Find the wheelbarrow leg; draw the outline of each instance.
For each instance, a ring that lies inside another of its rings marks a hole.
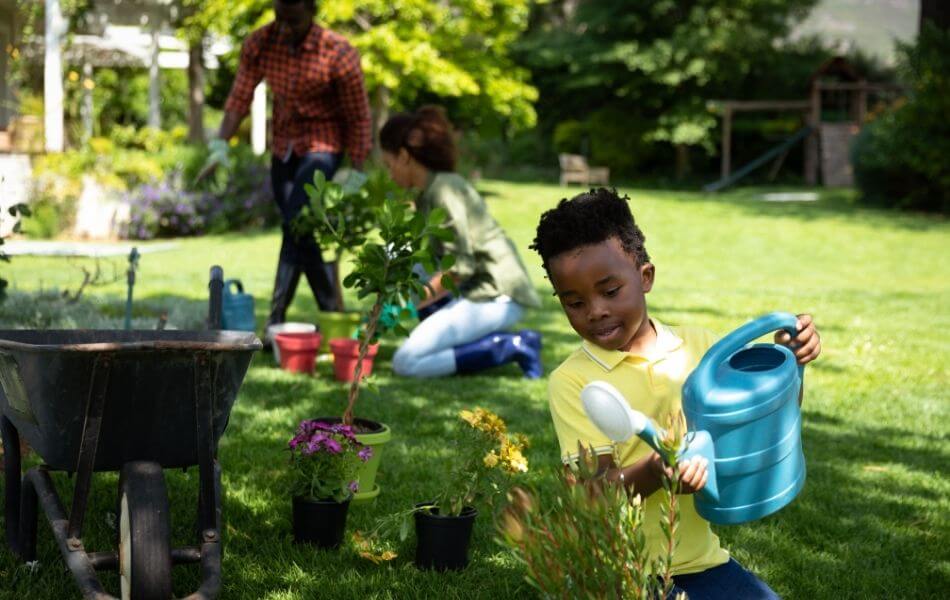
[[[22,487],[20,502],[19,543],[18,556],[25,562],[31,562],[36,560],[36,553],[38,505],[38,497],[35,487],[29,483]]]
[[[5,497],[5,508],[6,540],[8,545],[13,552],[19,554],[18,530],[20,519],[21,458],[18,432],[7,417],[0,415],[0,431],[4,453]]]

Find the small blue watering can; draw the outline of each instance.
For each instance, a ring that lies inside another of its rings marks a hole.
[[[805,484],[805,466],[801,443],[801,418],[798,400],[803,372],[789,348],[774,344],[747,345],[763,335],[782,328],[794,336],[797,318],[792,314],[775,312],[756,319],[731,333],[712,346],[685,382],[682,393],[683,408],[689,429],[685,439],[686,447],[678,454],[681,459],[702,456],[708,460],[706,486],[696,495],[695,504],[698,513],[710,522],[718,524],[738,524],[758,519],[778,511],[792,501]],[[622,443],[635,434],[659,451],[656,439],[663,434],[644,415],[633,410],[617,390],[604,382],[597,381],[586,385],[580,394],[585,410],[595,425],[613,441]]]
[[[222,300],[222,325],[225,330],[256,331],[253,296],[244,292],[243,285],[240,280],[230,279],[225,282]],[[237,292],[232,292],[232,286],[236,287]]]

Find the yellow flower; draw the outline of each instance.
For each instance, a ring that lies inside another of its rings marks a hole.
[[[459,413],[459,417],[470,425],[474,427],[477,422],[475,414],[471,411],[467,410],[463,410]]]
[[[520,445],[507,441],[502,445],[501,452],[501,458],[504,468],[511,473],[526,472],[528,468],[527,460],[524,456]]]
[[[464,410],[459,413],[459,417],[473,428],[490,434],[495,437],[500,439],[506,430],[506,423],[497,415],[484,409],[478,407],[473,411]]]
[[[493,450],[484,456],[483,461],[484,465],[489,468],[493,468],[499,463],[499,457]]]

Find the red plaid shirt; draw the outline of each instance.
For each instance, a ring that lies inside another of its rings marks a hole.
[[[294,49],[288,36],[272,23],[253,32],[243,43],[237,74],[224,110],[244,116],[248,113],[255,87],[264,79],[272,92],[273,107],[271,152],[283,159],[291,149],[297,156],[309,152],[341,152],[345,149],[354,163],[363,163],[371,148],[371,119],[358,52],[341,35],[314,24],[300,46]]]

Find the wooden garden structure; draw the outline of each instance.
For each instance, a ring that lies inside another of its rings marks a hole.
[[[776,160],[772,170],[774,176],[794,142],[804,137],[804,155],[803,178],[808,185],[817,185],[820,167],[824,186],[848,186],[853,182],[849,154],[850,143],[866,119],[870,107],[892,101],[904,92],[900,86],[868,82],[860,77],[852,65],[842,57],[835,57],[825,62],[809,79],[809,97],[802,100],[758,100],[750,101],[728,100],[713,103],[722,116],[721,161],[720,181],[706,188],[721,189],[747,174],[774,156]],[[733,173],[732,156],[732,126],[734,116],[740,112],[798,112],[802,117],[803,128],[785,143]]]

